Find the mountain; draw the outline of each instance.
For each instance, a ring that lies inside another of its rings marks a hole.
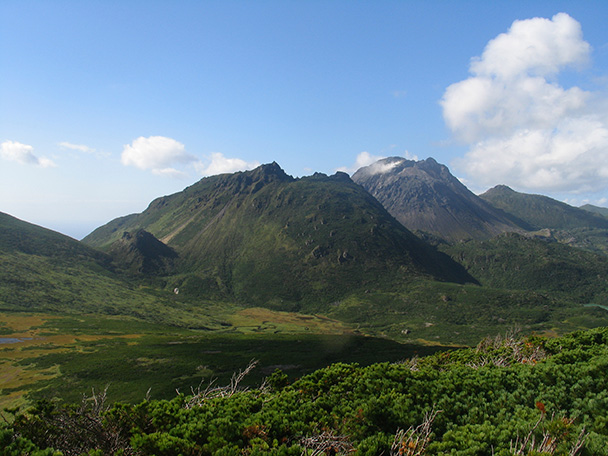
[[[595,228],[608,229],[608,219],[583,209],[574,207],[546,196],[531,194],[519,193],[504,185],[498,185],[479,196],[492,205],[522,220],[536,230],[547,228],[551,229],[564,230],[578,228]]]
[[[456,282],[474,281],[456,262],[419,239],[395,220],[378,201],[343,173],[327,176],[319,173],[299,179],[288,176],[275,162],[249,171],[204,178],[181,192],[154,200],[144,212],[115,220],[99,228],[83,239],[85,243],[112,253],[127,233],[127,237],[143,229],[175,252],[172,269],[168,271],[167,286],[193,296],[216,296],[283,310],[297,310],[306,302],[314,307],[337,299],[354,290],[376,289],[394,281],[403,282],[418,276]]]
[[[456,178],[450,172],[446,166],[439,164],[432,158],[420,161],[407,160],[400,157],[390,157],[360,169],[352,176],[353,181],[359,184],[377,199],[400,222],[409,229],[429,233],[451,242],[467,239],[486,239],[503,232],[526,230],[528,226],[499,211],[471,192]]]
[[[586,205],[580,206],[580,209],[586,210],[586,211],[594,213],[599,214],[605,217],[608,217],[608,208],[604,207],[601,207],[589,204],[584,204]]]

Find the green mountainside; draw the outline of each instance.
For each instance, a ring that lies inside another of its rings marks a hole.
[[[142,288],[139,284],[128,280],[114,268],[110,255],[94,249],[59,233],[22,221],[4,213],[0,213],[0,311],[68,313],[73,314],[93,313],[97,314],[130,316],[150,321],[193,327],[209,324],[200,314],[198,320],[192,317],[190,306]]]
[[[523,231],[531,228],[528,225],[498,210],[474,194],[452,175],[446,166],[440,164],[431,158],[419,161],[406,160],[400,157],[390,157],[360,169],[353,175],[353,180],[371,193],[400,222],[411,231],[421,231],[451,242],[469,239],[485,239],[504,232]]]
[[[565,245],[558,242],[537,237],[524,236],[514,233],[508,233],[483,241],[473,241],[441,246],[442,250],[464,265],[471,274],[479,280],[482,285],[502,289],[539,291],[556,293],[575,302],[590,303],[605,305],[608,301],[608,262],[605,256]]]
[[[108,266],[111,260],[109,256],[99,251],[89,247],[69,237],[48,229],[31,224],[4,213],[0,212],[0,252],[9,253],[17,252],[25,254],[53,257],[57,259],[78,258],[85,262],[93,263],[103,266]]]
[[[529,224],[533,230],[537,230],[536,235],[549,238],[570,246],[580,248],[596,253],[608,254],[608,218],[601,215],[601,208],[594,210],[574,207],[545,196],[520,193],[514,191],[505,185],[499,185],[480,195],[483,199]]]
[[[579,208],[593,213],[599,214],[605,217],[608,217],[608,208],[604,207],[601,207],[589,204],[585,204]]]
[[[351,292],[386,288],[392,283],[424,278],[455,282],[475,282],[456,262],[419,239],[393,219],[372,196],[342,173],[330,176],[319,174],[297,180],[288,175],[274,162],[251,171],[205,178],[181,192],[154,200],[143,213],[116,220],[96,230],[82,241],[86,244],[104,249],[115,256],[120,250],[124,233],[145,230],[176,253],[172,268],[167,273],[167,285],[191,296],[214,296],[284,310],[295,310],[306,304],[309,309],[322,309],[327,304]]]
[[[538,230],[547,228],[561,230],[581,228],[593,228],[608,229],[608,219],[580,208],[574,207],[545,196],[521,193],[503,185],[499,185],[480,195],[480,197],[496,207],[526,222],[534,229]]]

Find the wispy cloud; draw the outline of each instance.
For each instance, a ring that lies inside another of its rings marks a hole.
[[[53,161],[47,158],[36,156],[33,152],[34,148],[32,146],[13,141],[6,141],[0,144],[0,158],[26,165],[36,165],[45,168],[54,167],[58,166]]]
[[[250,162],[237,158],[230,158],[226,157],[220,152],[212,153],[209,161],[200,161],[195,164],[197,171],[203,176],[207,176],[225,173],[230,173],[252,169],[260,166],[260,163],[256,161]]]
[[[176,177],[182,177],[186,174],[176,169],[175,165],[192,163],[198,161],[195,156],[186,152],[183,144],[171,138],[159,136],[152,136],[148,137],[140,137],[136,139],[130,144],[124,146],[121,158],[122,164],[126,166],[134,166],[143,170],[148,170],[157,175]]]
[[[78,151],[86,153],[94,153],[95,151],[96,150],[85,145],[71,144],[73,143],[65,142],[61,142],[57,145],[61,147],[61,148],[66,149]]]
[[[526,189],[556,190],[570,192],[597,191],[608,186],[608,106],[605,94],[592,93],[575,86],[567,89],[555,82],[560,72],[569,67],[580,68],[589,62],[591,47],[583,38],[581,25],[566,13],[558,13],[552,19],[540,18],[515,21],[507,32],[499,35],[487,44],[481,56],[471,59],[469,78],[451,85],[447,88],[441,101],[445,122],[457,139],[469,145],[469,150],[463,158],[455,162],[456,167],[479,183],[486,185],[504,183]]]

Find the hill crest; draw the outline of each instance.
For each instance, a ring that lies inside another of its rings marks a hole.
[[[538,230],[547,228],[552,229],[564,230],[576,228],[595,228],[608,229],[608,219],[602,216],[583,209],[574,207],[544,195],[522,193],[516,191],[505,185],[497,185],[479,196],[496,208],[509,213],[530,225],[533,230]]]

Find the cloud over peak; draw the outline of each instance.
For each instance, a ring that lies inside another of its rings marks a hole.
[[[591,103],[606,96],[586,91],[576,86],[566,89],[557,82],[558,73],[569,67],[579,68],[589,61],[591,47],[583,38],[581,25],[566,13],[558,13],[550,19],[542,18],[515,21],[508,31],[489,41],[481,56],[472,59],[469,78],[451,85],[447,88],[441,101],[444,119],[455,138],[469,145],[469,151],[455,165],[480,184],[491,185],[500,182],[526,189],[555,190],[573,192],[600,190],[605,184],[601,180],[606,172],[600,163],[608,163],[608,111],[602,108],[606,103]]]
[[[198,172],[203,176],[207,176],[226,173],[230,173],[252,169],[261,165],[258,161],[250,162],[237,158],[231,158],[225,157],[222,153],[216,152],[211,154],[209,164],[201,161],[197,162],[195,166]]]
[[[126,166],[134,166],[143,170],[150,170],[155,174],[176,177],[184,174],[177,170],[172,166],[180,164],[185,164],[196,161],[196,157],[186,152],[183,144],[171,138],[160,136],[151,136],[149,137],[140,137],[136,139],[130,144],[124,146],[121,158],[122,164]]]
[[[201,175],[206,176],[252,169],[260,165],[258,161],[249,162],[239,158],[229,158],[218,152],[212,153],[208,159],[202,160],[193,154],[187,153],[183,144],[173,139],[160,136],[151,136],[149,137],[139,137],[130,144],[124,146],[121,158],[122,164],[126,166],[134,166],[140,169],[150,171],[156,175],[177,178],[187,177],[188,173],[178,168],[188,165]]]
[[[368,166],[386,157],[383,156],[375,156],[366,151],[361,151],[357,156],[355,162],[352,166],[345,166],[335,169],[338,171],[345,172],[349,174],[352,174],[362,167]]]

